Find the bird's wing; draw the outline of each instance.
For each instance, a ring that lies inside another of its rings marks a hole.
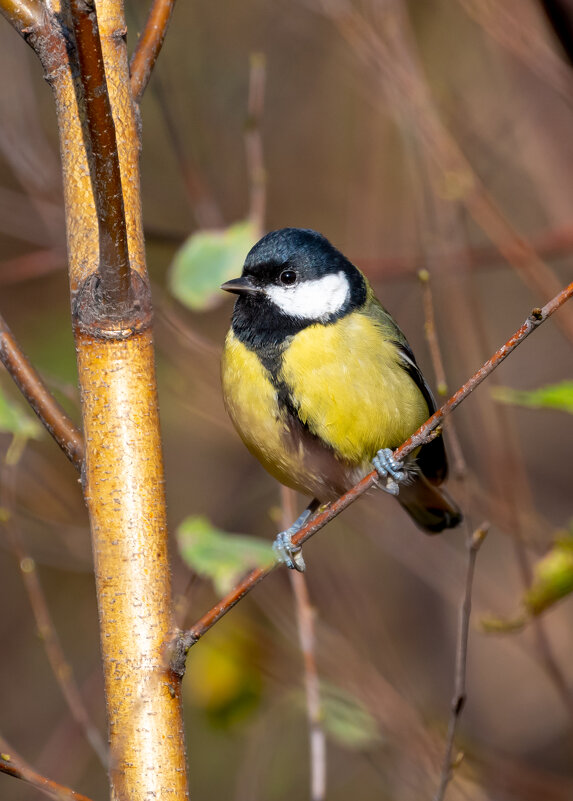
[[[387,335],[394,343],[398,351],[401,365],[419,389],[426,403],[430,416],[436,411],[436,404],[432,393],[416,361],[414,354],[401,330],[387,311],[386,311],[375,298],[371,306],[372,312]],[[432,483],[437,485],[442,483],[446,479],[448,472],[447,458],[443,440],[440,435],[420,449],[417,458],[417,463],[424,476]]]
[[[417,455],[417,464],[424,476],[432,483],[437,485],[446,480],[448,472],[448,463],[442,436],[438,435],[435,439],[422,447]],[[430,416],[436,411],[436,404],[432,393],[417,364],[412,351],[407,342],[395,342],[401,357],[401,364],[420,390],[428,407]]]

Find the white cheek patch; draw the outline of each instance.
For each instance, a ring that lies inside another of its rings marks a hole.
[[[304,281],[293,286],[270,286],[264,290],[274,304],[287,314],[293,317],[304,319],[320,320],[338,312],[346,302],[350,291],[348,280],[344,272],[340,271],[336,274],[330,274],[314,280]]]

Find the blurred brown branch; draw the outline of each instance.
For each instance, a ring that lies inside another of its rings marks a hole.
[[[469,395],[535,330],[573,296],[573,281],[541,309],[536,308],[521,326],[461,388],[394,452],[394,457],[401,462],[413,451],[433,438],[435,430],[447,416]],[[190,647],[194,644],[263,579],[277,567],[277,563],[269,567],[254,569],[226,596],[189,629],[176,635],[172,644],[171,666],[176,674],[183,675],[186,655]],[[303,545],[307,540],[377,483],[377,473],[373,470],[345,494],[316,513],[292,538],[293,546]]]
[[[139,103],[147,86],[163,43],[176,0],[153,0],[144,28],[140,36],[130,62],[131,86],[134,101]]]
[[[0,773],[4,773],[23,780],[57,801],[92,801],[89,798],[38,773],[14,751],[4,738],[0,736]]]
[[[530,70],[535,73],[559,94],[568,104],[573,104],[573,74],[568,64],[563,61],[551,47],[547,37],[542,30],[542,19],[537,12],[536,4],[525,3],[521,0],[507,0],[503,3],[487,2],[480,0],[458,0],[469,15],[473,17],[489,35],[516,57]]]
[[[84,456],[84,445],[81,433],[52,395],[38,373],[20,348],[3,317],[0,314],[0,359],[23,395],[44,426],[77,469],[81,469]]]
[[[299,641],[304,665],[304,678],[310,749],[310,779],[311,801],[322,801],[326,796],[326,776],[327,772],[326,749],[326,738],[322,723],[318,669],[316,659],[315,611],[311,604],[306,576],[302,572],[291,570],[289,575],[294,597]],[[295,491],[281,485],[282,513],[281,526],[285,531],[296,517]]]
[[[248,176],[249,180],[249,218],[256,227],[260,237],[263,233],[266,209],[266,172],[264,164],[261,125],[264,103],[266,75],[266,60],[263,53],[252,53],[250,59],[249,87],[248,102],[248,114],[245,133],[245,144]]]
[[[469,630],[472,602],[472,593],[476,559],[480,548],[488,533],[490,524],[485,522],[477,529],[468,535],[467,547],[468,553],[465,588],[459,612],[458,635],[453,697],[446,741],[446,747],[439,786],[434,797],[433,801],[443,801],[447,787],[452,777],[453,768],[452,755],[457,724],[466,701],[466,676]]]
[[[538,256],[528,243],[514,228],[469,163],[455,139],[442,123],[418,57],[406,9],[402,0],[390,0],[378,14],[379,24],[375,26],[347,0],[318,0],[323,13],[334,22],[355,53],[367,67],[374,70],[380,80],[390,108],[399,120],[409,119],[414,133],[422,149],[426,151],[432,174],[434,190],[440,197],[463,204],[476,222],[508,262],[512,265],[528,286],[544,300],[558,293],[560,283],[551,269]],[[573,314],[568,311],[557,323],[570,342],[573,342]]]
[[[3,512],[3,523],[12,550],[18,562],[24,586],[28,596],[36,624],[38,635],[44,646],[50,666],[73,718],[92,747],[104,769],[108,768],[108,752],[101,733],[93,723],[85,705],[71,667],[64,653],[40,580],[35,562],[25,548],[22,537],[14,518],[14,483],[16,466],[4,465],[0,473],[1,480],[0,495]]]
[[[356,257],[356,260],[364,271],[373,279],[401,278],[408,274],[413,276],[425,267],[424,253],[401,256],[392,256],[376,259]],[[534,250],[540,257],[549,258],[556,258],[570,256],[573,251],[573,226],[565,226],[540,232],[534,237],[530,237],[527,241],[528,248]],[[444,253],[444,258],[450,259],[454,263],[467,261],[470,267],[474,269],[491,269],[494,265],[501,266],[503,259],[499,249],[485,246],[465,249],[458,251],[452,250]]]

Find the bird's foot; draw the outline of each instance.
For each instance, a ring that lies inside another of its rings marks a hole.
[[[292,537],[303,528],[310,518],[320,505],[318,500],[314,499],[289,528],[278,534],[273,544],[273,550],[278,560],[284,563],[288,568],[303,572],[305,571],[305,563],[302,553],[302,549],[300,545],[294,545],[292,541]]]
[[[306,567],[302,552],[301,546],[293,545],[292,541],[292,537],[298,530],[300,526],[296,529],[294,524],[288,529],[278,534],[273,544],[273,549],[278,561],[283,562],[288,568],[296,570],[300,572],[304,572]]]
[[[374,467],[383,483],[380,485],[382,489],[390,494],[395,495],[399,495],[399,485],[407,479],[407,474],[405,469],[403,463],[394,458],[393,451],[389,448],[383,448],[378,451],[372,461]]]

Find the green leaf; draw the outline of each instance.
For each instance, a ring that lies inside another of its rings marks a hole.
[[[522,611],[513,618],[505,619],[490,617],[482,619],[481,624],[485,631],[493,633],[506,633],[519,630],[533,617],[538,615],[555,604],[573,591],[573,524],[568,530],[561,531],[556,538],[553,546],[546,555],[536,562],[533,568],[533,576],[531,584],[522,597]]]
[[[327,735],[339,744],[347,748],[355,750],[361,750],[369,748],[380,740],[380,734],[376,721],[361,701],[346,691],[328,682],[321,682],[321,690],[322,724]]]
[[[234,224],[225,229],[200,231],[191,235],[177,253],[170,268],[169,279],[169,288],[173,295],[186,306],[194,310],[206,310],[214,307],[220,303],[224,296],[220,291],[220,285],[227,280],[240,276],[245,258],[248,252],[260,237],[260,233],[256,225],[248,219]]]
[[[530,614],[537,615],[573,591],[573,532],[563,532],[549,552],[535,564],[532,584],[524,596],[524,601],[526,608]]]
[[[199,516],[185,518],[178,528],[177,537],[179,547],[183,560],[199,574],[212,580],[218,593],[224,594],[232,588],[246,571],[253,568],[270,566],[275,559],[270,543],[256,538],[243,535],[226,533],[213,527],[207,518]]]
[[[14,403],[8,399],[0,388],[0,431],[4,433],[9,433],[22,436],[26,438],[39,438],[42,432],[42,427],[36,419],[23,410],[21,406]]]
[[[529,391],[514,390],[508,387],[499,387],[492,389],[492,394],[495,399],[504,403],[523,406],[531,408],[550,408],[573,413],[573,381],[566,381],[560,383],[543,387]]]

